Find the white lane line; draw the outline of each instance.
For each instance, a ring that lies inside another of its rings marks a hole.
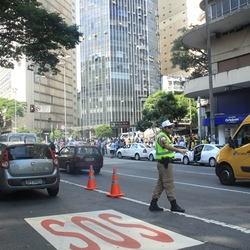
[[[222,222],[214,220],[204,218],[192,215],[185,213],[179,213],[175,212],[175,213],[185,217],[195,219],[204,222],[208,224],[212,224],[235,230],[239,231],[243,233],[250,234],[250,229],[245,228]],[[148,207],[151,204],[144,202],[140,201],[125,197],[120,197],[120,199],[124,199],[138,204],[144,205]],[[71,182],[64,180],[60,179],[62,180],[60,181],[70,185],[72,185],[83,188],[87,187],[85,186]],[[101,189],[93,189],[95,190],[90,190],[93,191],[98,192],[104,194],[108,194],[108,192],[100,190]],[[170,212],[170,210],[164,208],[164,211],[166,211]]]
[[[235,190],[222,188],[218,188],[214,187],[201,185],[197,184],[181,182],[177,182],[175,181],[176,184],[191,186],[204,188],[208,189],[224,191],[229,192],[245,194],[250,195],[250,192],[244,191]],[[121,173],[119,173],[119,177],[121,175],[131,177],[142,179],[151,180],[157,180],[156,178],[146,177],[133,175]],[[101,170],[104,172],[112,173],[112,171]]]

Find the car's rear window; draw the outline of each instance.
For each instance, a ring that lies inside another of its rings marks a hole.
[[[93,155],[93,154],[97,155],[101,155],[101,154],[97,147],[90,147],[80,146],[77,148],[77,152],[78,154],[87,155]]]
[[[12,146],[8,148],[8,154],[9,160],[24,159],[52,159],[52,156],[49,149],[46,145],[40,145],[26,144],[24,145]]]

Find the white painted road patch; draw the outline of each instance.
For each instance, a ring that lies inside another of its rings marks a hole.
[[[139,249],[143,250],[162,249],[174,250],[203,244],[202,242],[193,239],[173,232],[153,225],[126,215],[113,210],[104,210],[100,211],[68,214],[29,218],[25,219],[30,225],[58,250],[64,249],[81,250],[79,249],[90,250],[120,250]]]

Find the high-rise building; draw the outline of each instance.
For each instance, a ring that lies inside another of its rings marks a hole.
[[[15,131],[19,126],[24,126],[30,131],[37,129],[41,129],[47,135],[52,129],[51,125],[53,124],[55,128],[61,129],[64,134],[65,130],[65,123],[67,130],[77,125],[77,85],[76,50],[64,50],[60,53],[65,56],[61,58],[60,66],[57,67],[62,71],[56,75],[52,75],[52,73],[48,72],[41,76],[37,74],[37,67],[32,71],[27,70],[27,63],[25,58],[16,64],[15,70],[4,69],[0,69],[0,97],[8,98],[27,103],[27,111],[22,118],[18,116],[18,112],[16,112],[15,119],[13,116],[12,122],[9,122],[1,132],[8,132]],[[69,25],[76,23],[76,11],[75,0],[54,1],[44,0],[40,0],[44,8],[50,12],[59,12],[64,19],[65,22]],[[50,107],[50,112],[39,112],[41,107]],[[30,105],[34,105],[38,108],[34,113],[30,113]]]
[[[80,0],[80,27],[83,34],[83,40],[81,44],[81,58],[82,86],[81,90],[83,111],[82,115],[83,129],[94,128],[103,124],[110,124],[110,122],[127,121],[132,125],[141,119],[141,111],[146,98],[151,94],[160,89],[159,55],[158,40],[157,5],[158,1],[154,0],[100,0],[96,1],[90,0]]]
[[[233,1],[221,0],[206,1],[202,0],[199,6],[205,11],[206,9],[207,23],[199,26],[192,30],[183,37],[183,42],[188,46],[201,49],[205,49],[210,48],[209,65],[210,71],[208,76],[193,79],[185,83],[184,93],[187,97],[196,98],[199,96],[203,99],[208,99],[208,101],[200,104],[205,107],[206,115],[201,122],[205,132],[202,136],[211,135],[219,144],[225,144],[230,136],[232,136],[240,124],[250,113],[249,97],[250,93],[250,77],[249,73],[250,69],[250,0],[237,0]],[[215,128],[213,132],[211,128],[213,124]]]
[[[160,43],[160,50],[161,72],[162,75],[175,75],[179,76],[183,75],[187,75],[187,73],[182,71],[178,68],[172,68],[171,57],[171,50],[173,46],[173,41],[182,35],[182,33],[178,31],[183,28],[189,29],[196,25],[204,23],[205,19],[204,11],[199,8],[199,4],[200,0],[167,0],[159,0],[159,21]]]

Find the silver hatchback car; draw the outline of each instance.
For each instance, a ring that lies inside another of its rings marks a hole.
[[[0,198],[4,198],[5,194],[6,194],[21,190],[36,189],[42,189],[47,188],[47,191],[50,196],[57,196],[59,189],[60,177],[60,173],[57,160],[54,154],[51,149],[47,145],[43,143],[32,142],[27,143],[19,141],[20,142],[0,142]]]

